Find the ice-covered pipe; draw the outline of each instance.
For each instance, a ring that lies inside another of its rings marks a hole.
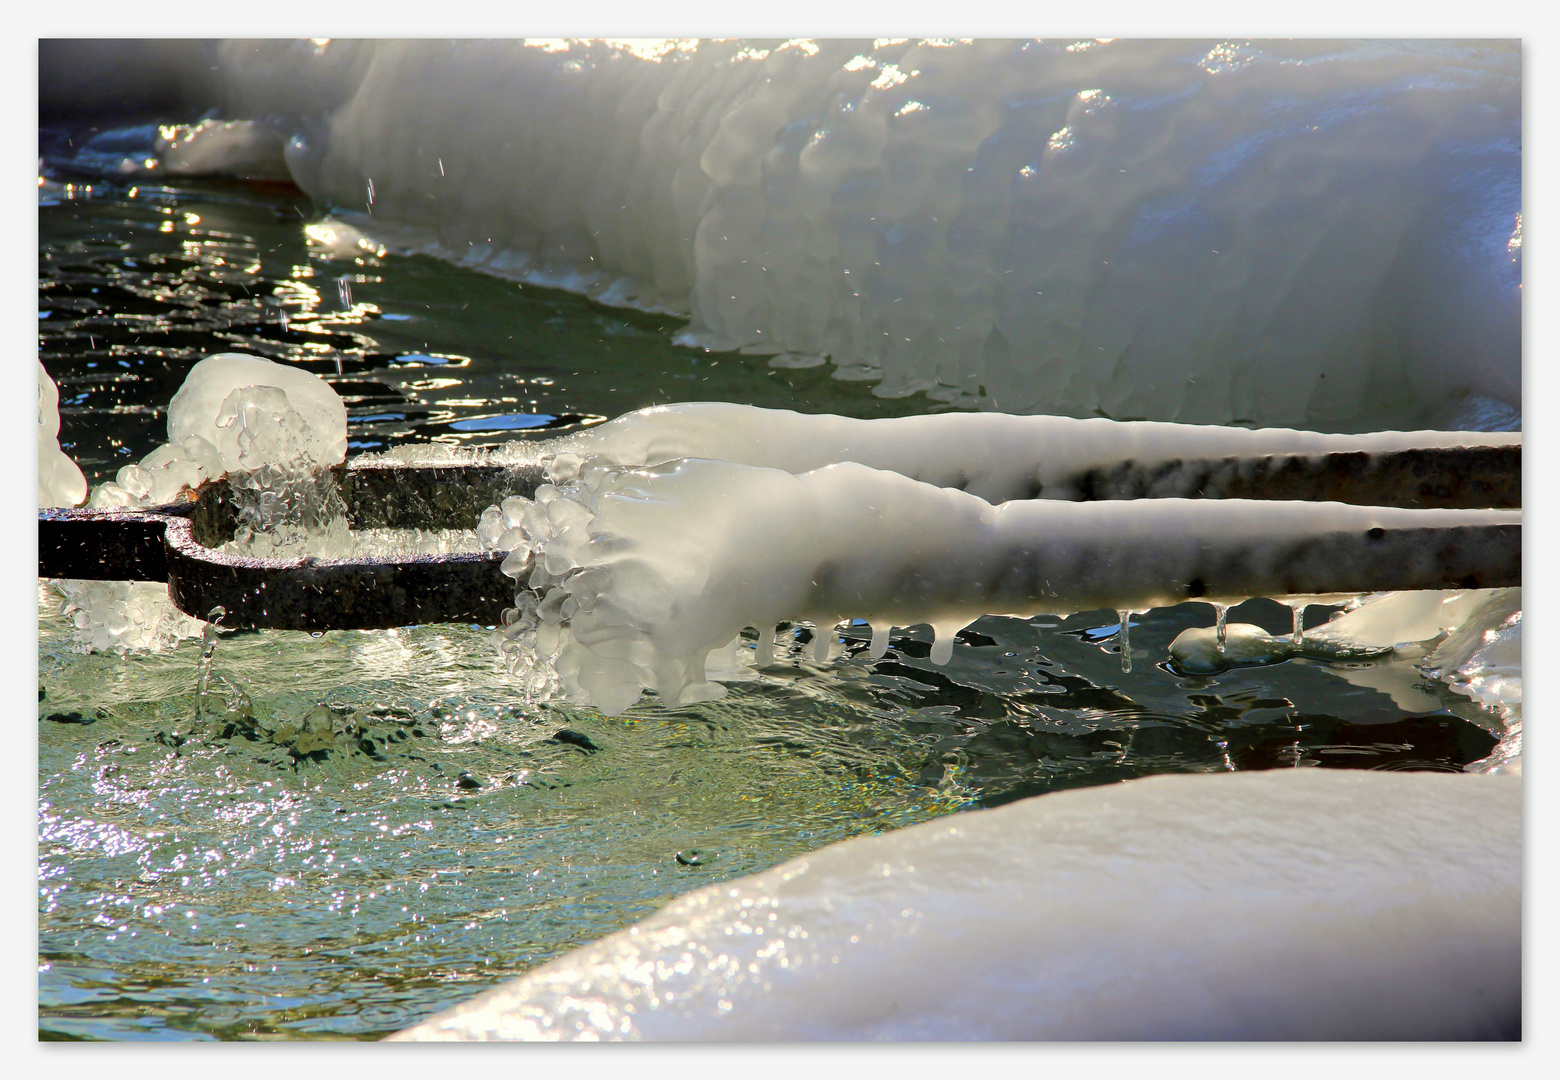
[[[1260,468],[1263,459],[1277,455],[1382,454],[1411,449],[1474,446],[1521,446],[1521,434],[1424,431],[1340,435],[1285,429],[1249,429],[1201,425],[962,412],[870,420],[713,402],[661,406],[633,412],[552,445],[549,450],[621,465],[654,465],[682,458],[704,458],[800,473],[845,460],[894,472],[937,486],[959,488],[993,503],[1026,498],[1074,499],[1080,497],[1079,484],[1090,471],[1104,472],[1128,462],[1150,471],[1171,463],[1237,458],[1246,469]],[[1204,473],[1159,476],[1157,495],[1193,495]],[[534,444],[516,444],[515,454],[534,453]]]
[[[784,354],[781,364],[833,358],[846,378],[878,378],[886,395],[922,390],[1007,411],[1362,429],[1404,423],[1473,396],[1485,407],[1479,426],[1513,424],[1519,411],[1520,54],[1517,42],[1379,41],[877,41],[229,41],[220,48],[220,76],[229,118],[258,118],[288,139],[287,164],[300,185],[388,242],[527,281],[578,289],[605,301],[689,313],[688,343]]]
[[[1512,1039],[1521,1037],[1522,784],[1514,778],[1307,769],[1221,775],[1178,775],[1050,794],[826,847],[762,873],[693,891],[643,921],[564,956],[395,1036],[420,1040],[779,1040]]]
[[[576,482],[538,488],[535,503],[515,496],[487,512],[478,536],[511,552],[503,571],[528,586],[498,644],[528,679],[534,666],[551,667],[568,697],[617,714],[651,687],[668,703],[719,697],[724,689],[705,680],[706,657],[750,625],[764,634],[782,620],[808,620],[826,631],[846,617],[872,624],[874,656],[884,654],[891,627],[930,624],[936,636],[931,659],[945,664],[956,632],[981,616],[1163,606],[1190,599],[1336,592],[1354,573],[1385,588],[1438,588],[1451,564],[1491,561],[1457,542],[1427,544],[1413,530],[1520,525],[1520,512],[1362,507],[1342,504],[1168,499],[1086,503],[1028,500],[993,505],[973,495],[847,461],[801,474],[718,461],[683,460],[638,470],[587,463]],[[1504,564],[1520,557],[1515,530],[1505,538]]]

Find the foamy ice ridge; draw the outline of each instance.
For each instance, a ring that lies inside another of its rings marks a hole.
[[[228,475],[240,521],[230,548],[248,556],[324,554],[341,547],[347,532],[343,505],[326,468],[345,460],[347,410],[334,389],[312,373],[244,354],[217,354],[196,364],[168,406],[168,441],[91,492],[91,508],[144,507],[173,503],[208,479]],[[64,597],[60,612],[76,625],[78,647],[85,651],[158,650],[201,635],[203,622],[178,610],[168,598],[166,584],[151,582],[56,580],[53,585]]]
[[[928,624],[934,632],[933,662],[947,663],[957,631],[985,614],[1024,616],[1104,608],[1138,610],[1179,602],[1171,587],[1210,543],[1244,559],[1254,580],[1278,579],[1275,550],[1298,537],[1343,529],[1516,520],[1516,514],[1487,511],[1425,511],[1304,503],[1162,499],[1073,504],[1065,478],[1082,464],[1118,461],[1127,451],[1149,461],[1276,449],[1375,448],[1469,440],[1454,434],[1343,436],[973,414],[867,421],[722,405],[692,405],[646,410],[553,445],[545,483],[530,500],[515,495],[484,511],[477,535],[486,548],[507,550],[502,570],[521,586],[495,642],[530,697],[563,696],[613,715],[653,688],[667,705],[713,699],[726,691],[708,677],[739,662],[738,637],[746,627],[758,632],[753,664],[770,662],[777,622],[812,622],[821,661],[839,622],[853,617],[871,624],[873,657],[884,655],[892,628]]]

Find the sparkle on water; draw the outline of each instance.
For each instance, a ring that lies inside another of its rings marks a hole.
[[[203,637],[157,653],[80,654],[53,592],[39,589],[39,1026],[44,1039],[377,1038],[646,914],[685,889],[761,869],[834,840],[1057,789],[1165,772],[1306,766],[1456,769],[1494,746],[1487,713],[1436,683],[1437,711],[1414,715],[1306,660],[1185,679],[1163,661],[1180,631],[1209,623],[1207,605],[1027,620],[985,618],[962,632],[947,666],[932,665],[926,628],[887,636],[854,624],[745,637],[763,669],[722,700],[669,710],[648,699],[617,719],[556,703],[528,708],[479,627],[435,626],[318,635],[225,630],[214,614]],[[350,453],[428,442],[477,446],[580,428],[637,407],[682,400],[722,400],[870,417],[933,409],[925,398],[883,399],[820,368],[771,368],[762,357],[708,354],[671,345],[677,322],[484,277],[430,260],[330,249],[304,233],[321,215],[288,188],[233,184],[64,185],[40,204],[40,357],[61,388],[61,444],[97,485],[165,440],[165,407],[192,364],[209,353],[242,350],[299,365],[328,379],[348,403]],[[1278,633],[1299,628],[1280,604],[1251,600],[1238,615]]]

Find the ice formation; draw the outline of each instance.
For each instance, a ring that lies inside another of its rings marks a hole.
[[[206,119],[198,124],[166,126],[159,129],[155,160],[168,174],[193,176],[226,175],[247,179],[290,180],[283,152],[283,140],[273,129],[250,120],[225,122]]]
[[[58,440],[60,421],[58,409],[59,395],[57,385],[39,361],[38,448],[38,508],[76,506],[86,498],[88,485],[82,472],[73,460],[62,451]]]
[[[1254,624],[1229,623],[1222,645],[1211,627],[1185,629],[1170,645],[1170,660],[1178,670],[1193,674],[1216,674],[1238,665],[1266,664],[1301,656],[1330,662],[1391,659],[1392,663],[1376,666],[1349,665],[1330,669],[1346,680],[1387,693],[1399,708],[1412,713],[1440,710],[1445,703],[1424,691],[1424,682],[1437,679],[1487,709],[1491,718],[1486,724],[1501,741],[1491,755],[1467,766],[1467,771],[1520,773],[1522,751],[1521,589],[1400,592],[1356,597],[1328,623],[1288,637],[1270,635]]]
[[[803,619],[826,631],[844,618],[861,618],[873,625],[872,655],[882,656],[893,627],[929,623],[936,635],[931,660],[946,663],[957,631],[983,615],[1152,607],[1180,601],[1177,584],[1195,577],[1197,560],[1240,561],[1253,595],[1283,580],[1282,554],[1297,540],[1334,531],[1515,521],[1518,512],[1406,510],[1331,504],[1169,499],[1083,503],[1017,499],[996,506],[975,495],[847,461],[801,473],[696,458],[639,468],[606,465],[560,453],[533,501],[515,495],[485,512],[477,533],[484,545],[509,551],[502,570],[522,586],[497,638],[500,649],[533,697],[557,691],[612,714],[627,708],[649,687],[668,704],[719,697],[725,690],[706,679],[705,659],[749,626],[758,630],[761,645],[777,622]]]
[[[285,161],[298,184],[400,250],[423,250],[521,280],[582,290],[605,301],[688,313],[687,343],[778,354],[783,364],[830,356],[846,378],[879,378],[887,395],[922,390],[1005,409],[1197,422],[1376,426],[1365,413],[1414,415],[1477,395],[1514,423],[1519,401],[1520,55],[1516,42],[881,41],[228,41],[217,50],[222,115],[267,126],[288,140]]]
[[[583,291],[603,301],[688,314],[687,343],[773,354],[780,365],[835,361],[842,377],[879,379],[886,395],[928,389],[942,398],[1017,411],[1364,429],[1426,415],[1510,427],[1519,421],[1520,51],[1516,41],[878,41],[231,41],[183,60],[146,55],[147,86],[168,97],[167,80],[226,119],[169,151],[169,166],[196,168],[208,144],[212,169],[285,140],[285,167],[302,188],[398,250],[425,251],[504,276]],[[121,60],[83,43],[70,65],[122,79]],[[72,107],[84,89],[44,83],[43,106]]]
[[[619,465],[655,465],[683,458],[705,458],[800,473],[846,460],[896,473],[940,487],[957,487],[993,503],[1026,498],[1077,499],[1077,480],[1087,470],[1133,461],[1145,466],[1196,459],[1257,458],[1270,454],[1363,452],[1382,453],[1416,447],[1521,444],[1521,434],[1424,431],[1339,435],[1287,429],[1251,430],[1233,427],[961,412],[871,420],[711,402],[662,406],[632,412],[553,445],[549,451]],[[516,443],[514,455],[535,455],[534,444]],[[1156,496],[1191,495],[1194,491],[1171,486]]]
[[[1465,1039],[1521,1037],[1522,785],[1514,778],[1307,769],[1215,775],[1177,775],[1056,793],[833,845],[755,875],[692,891],[630,928],[591,943],[396,1036],[403,1039],[734,1041],[812,1040]]]
[[[195,364],[169,405],[167,442],[95,489],[88,504],[94,508],[157,506],[181,499],[207,479],[228,475],[238,519],[233,549],[247,555],[322,554],[342,546],[347,533],[341,499],[325,467],[345,460],[347,417],[344,403],[325,381],[306,371],[244,354],[217,354]],[[164,583],[66,580],[54,582],[64,599],[60,611],[77,626],[79,646],[88,650],[158,649],[201,634],[201,623],[172,606]]]

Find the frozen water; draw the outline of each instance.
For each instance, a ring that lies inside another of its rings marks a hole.
[[[227,41],[208,54],[141,55],[149,87],[167,82],[225,117],[161,139],[166,168],[260,169],[280,143],[293,180],[384,245],[439,255],[505,277],[582,291],[604,302],[688,314],[686,343],[763,353],[789,368],[833,359],[840,378],[877,379],[888,396],[926,389],[944,399],[1019,412],[1364,428],[1411,416],[1506,427],[1519,424],[1520,52],[1517,42],[1381,41],[877,41]],[[124,61],[82,44],[70,65],[120,81]],[[85,89],[44,84],[44,105],[69,108]]]
[[[156,148],[158,164],[169,174],[199,176],[224,175],[247,179],[290,179],[283,153],[283,140],[272,128],[249,120],[231,121],[206,120],[194,125],[165,126],[160,131]]]
[[[87,483],[83,474],[74,461],[61,450],[58,438],[60,427],[57,386],[40,361],[39,365],[38,462],[39,479],[38,508],[78,506],[87,495]]]
[[[537,488],[535,502],[514,498],[486,512],[477,532],[484,545],[512,552],[504,570],[523,587],[497,643],[531,694],[562,693],[611,714],[623,711],[650,687],[668,704],[719,697],[725,691],[706,677],[705,658],[749,626],[764,631],[781,621],[808,620],[825,633],[843,617],[863,618],[875,628],[929,624],[935,633],[932,661],[945,664],[956,632],[984,614],[1026,615],[1155,606],[1179,602],[1173,583],[1188,580],[1210,549],[1240,562],[1248,574],[1249,595],[1261,595],[1283,578],[1279,561],[1296,539],[1337,530],[1515,520],[1514,512],[1397,510],[1337,504],[1165,499],[1086,503],[1020,499],[995,506],[971,494],[846,461],[796,475],[781,470],[688,458],[652,468],[586,464],[576,480]]]
[[[346,459],[346,409],[335,390],[314,374],[257,357],[232,353],[211,356],[194,365],[168,407],[168,441],[94,490],[88,505],[94,508],[152,506],[170,503],[205,480],[228,475],[238,519],[231,550],[248,555],[343,555],[350,549],[342,499],[325,467]],[[64,581],[54,583],[66,599],[61,609],[76,625],[78,646],[84,650],[159,649],[200,633],[201,622],[174,608],[162,583]],[[428,540],[419,537],[382,538],[380,546],[399,551],[428,549]]]
[[[1521,1007],[1522,786],[1516,778],[1298,769],[1230,774],[1163,776],[1049,795],[834,845],[753,876],[691,892],[634,926],[576,950],[397,1036],[430,1040],[792,1040],[1457,1039],[1518,1037]]]
[[[1177,670],[1192,674],[1215,674],[1236,665],[1266,664],[1297,657],[1347,664],[1333,670],[1344,679],[1388,693],[1400,709],[1412,713],[1438,710],[1443,703],[1423,690],[1424,681],[1437,679],[1488,709],[1500,744],[1489,757],[1468,767],[1470,771],[1520,773],[1522,749],[1521,589],[1510,588],[1493,590],[1427,591],[1375,594],[1354,599],[1350,609],[1298,639],[1271,636],[1257,626],[1241,623],[1227,625],[1227,643],[1221,648],[1211,627],[1185,630],[1170,645],[1170,657]],[[1397,662],[1379,667],[1351,667],[1346,662],[1392,655]]]
[[[1467,395],[1519,409],[1520,53],[1514,42],[767,41],[225,42],[217,65],[224,116],[259,121],[287,140],[286,162],[298,184],[401,250],[426,250],[497,274],[584,291],[604,301],[689,313],[688,343],[771,353],[787,365],[829,355],[844,377],[880,378],[887,395],[920,390],[1006,409],[1211,422],[1346,424],[1368,409],[1449,409]]]
[[[566,456],[592,455],[598,462],[627,465],[655,465],[682,458],[706,458],[800,473],[838,462],[850,461],[894,472],[940,487],[956,487],[994,503],[1030,497],[1076,499],[1075,480],[1086,470],[1132,460],[1146,466],[1193,459],[1249,458],[1283,453],[1386,452],[1417,447],[1521,444],[1520,433],[1473,433],[1453,431],[1378,432],[1364,435],[1339,435],[1287,429],[1259,429],[985,413],[951,413],[869,420],[709,402],[660,406],[627,414],[551,446],[556,469]],[[1193,495],[1193,490],[1164,490],[1156,495]],[[516,444],[516,453],[535,452],[535,444]]]
[[[168,428],[170,443],[195,435],[218,447],[225,470],[253,469],[261,463],[281,465],[296,457],[307,457],[316,467],[335,465],[345,460],[347,417],[345,405],[329,384],[309,371],[248,355],[229,353],[209,357],[194,366],[169,405]],[[245,388],[260,388],[256,394],[233,396]],[[287,418],[288,409],[297,415]]]

